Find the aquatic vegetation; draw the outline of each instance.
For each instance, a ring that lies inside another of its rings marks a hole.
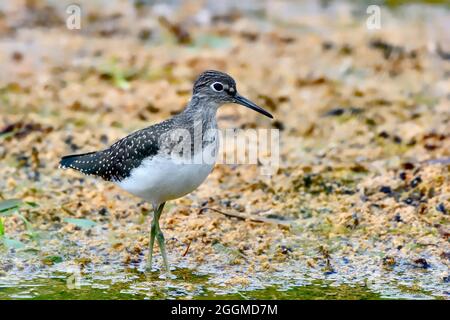
[[[19,209],[24,205],[32,207],[36,207],[36,204],[29,202],[23,202],[17,199],[8,199],[0,202],[0,239],[2,244],[8,248],[20,249],[25,247],[25,244],[18,240],[10,238],[6,236],[4,224],[1,217],[7,217],[16,216],[22,221],[25,226],[26,231],[26,235],[33,240],[37,242],[39,241],[39,235],[34,229],[31,223],[20,213]]]

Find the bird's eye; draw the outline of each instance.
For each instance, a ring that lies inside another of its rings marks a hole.
[[[223,91],[224,89],[224,88],[223,84],[219,82],[216,82],[212,84],[211,87],[214,91],[219,92]]]

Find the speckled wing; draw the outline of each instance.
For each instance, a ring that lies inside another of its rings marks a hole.
[[[151,128],[147,128],[136,132],[118,141],[109,148],[101,151],[82,154],[70,155],[63,157],[60,161],[60,167],[65,169],[69,168],[77,170],[84,174],[98,176],[108,181],[121,181],[129,176],[132,170],[140,165],[144,159],[150,158],[158,153],[158,137],[152,133]]]

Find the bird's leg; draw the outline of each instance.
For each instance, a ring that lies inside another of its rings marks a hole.
[[[158,214],[157,214],[159,207],[154,206],[153,209],[153,217],[151,223],[150,237],[149,248],[149,256],[147,264],[147,271],[151,271],[154,242],[156,234],[158,217]]]
[[[159,208],[157,217],[155,217],[156,223],[156,238],[158,242],[165,267],[167,272],[170,273],[170,270],[167,257],[165,245],[165,241],[164,236],[159,225],[159,219],[162,213],[165,203],[162,203]]]
[[[158,206],[154,206],[154,213],[153,218],[151,222],[150,239],[149,248],[149,256],[147,266],[147,271],[151,271],[152,264],[153,250],[155,238],[158,242],[165,266],[168,272],[170,272],[167,256],[165,248],[165,243],[164,236],[159,225],[159,220],[163,210],[165,203]]]

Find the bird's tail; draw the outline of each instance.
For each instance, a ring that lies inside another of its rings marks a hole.
[[[91,170],[95,170],[95,161],[99,152],[89,152],[89,153],[70,155],[62,157],[58,166],[63,169],[67,169],[69,168],[74,169],[86,174],[92,174]]]

